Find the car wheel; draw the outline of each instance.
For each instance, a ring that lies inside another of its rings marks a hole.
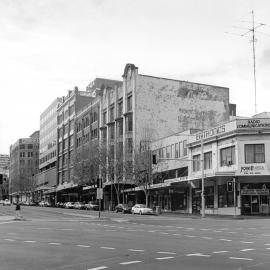
[[[142,215],[142,211],[140,211],[139,214]]]
[[[132,212],[133,216],[135,214],[133,210]]]

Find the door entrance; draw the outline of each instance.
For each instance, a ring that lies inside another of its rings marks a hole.
[[[259,214],[260,210],[259,203],[259,197],[258,195],[255,195],[251,196],[251,214]]]

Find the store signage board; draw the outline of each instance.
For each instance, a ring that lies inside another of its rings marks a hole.
[[[259,118],[256,118],[252,119],[238,119],[237,122],[237,129],[260,129],[269,128],[270,130],[270,119],[268,118],[263,118],[257,119]]]
[[[241,191],[241,195],[269,195],[269,189],[244,189],[242,190]]]
[[[240,165],[239,168],[238,175],[269,175],[269,171],[266,167],[265,164],[252,164],[248,165],[247,164],[243,165]]]

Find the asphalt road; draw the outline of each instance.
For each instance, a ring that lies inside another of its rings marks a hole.
[[[200,269],[216,270],[231,269],[240,270],[249,269],[253,270],[270,269],[270,219],[254,219],[240,220],[207,218],[202,220],[185,217],[167,216],[138,216],[109,213],[102,213],[102,219],[97,219],[97,212],[78,210],[50,208],[30,207],[25,206],[22,211],[25,221],[5,220],[1,217],[13,214],[14,206],[8,207],[0,206],[0,263],[0,269],[21,270],[27,269],[42,270],[60,270],[143,269],[183,269],[187,270]]]

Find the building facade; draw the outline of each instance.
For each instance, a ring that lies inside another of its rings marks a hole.
[[[36,181],[35,176],[39,170],[39,131],[35,131],[29,138],[23,138],[18,140],[17,142],[10,146],[10,169],[9,173],[10,179],[9,187],[10,191],[10,195],[12,199],[17,195],[20,195],[22,200],[28,200],[32,199],[32,196],[35,189]]]
[[[185,158],[181,158],[181,148],[179,148],[179,138],[185,138],[183,134],[168,137],[158,142],[152,144],[153,151],[159,158],[157,165],[153,166],[154,180],[155,182],[155,175],[165,175],[167,172],[167,177],[161,177],[159,189],[166,194],[168,203],[161,202],[167,206],[160,205],[163,209],[172,211],[177,210],[187,213],[201,213],[202,172],[204,177],[205,213],[210,214],[248,215],[269,214],[270,165],[270,118],[242,118],[233,120],[210,129],[190,134],[187,138],[187,150]],[[171,171],[172,168],[177,169],[181,174]],[[235,183],[235,193],[233,188],[228,188]],[[175,206],[175,197],[179,196],[176,201],[178,206]],[[170,160],[171,157],[176,160]]]
[[[51,188],[56,188],[57,182],[57,110],[62,102],[62,98],[56,98],[40,116],[40,137],[39,160],[39,172],[36,176],[36,192],[38,202],[45,199],[54,202],[54,196],[46,196],[46,191],[50,191]]]
[[[6,199],[9,198],[9,168],[10,160],[9,155],[0,154],[0,200]]]

